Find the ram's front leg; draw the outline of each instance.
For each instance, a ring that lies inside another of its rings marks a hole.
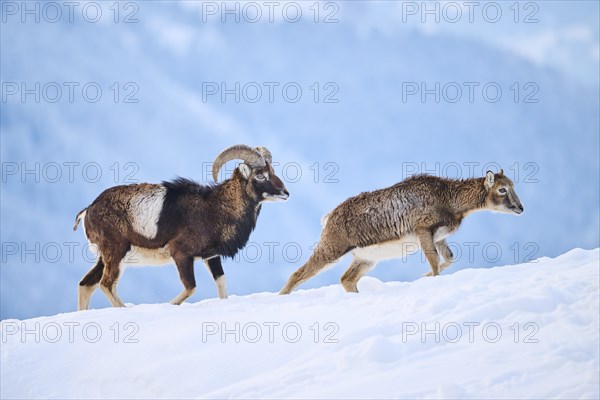
[[[221,262],[221,258],[218,256],[205,260],[205,262],[211,273],[214,279],[215,283],[217,287],[218,293],[220,299],[226,299],[228,298],[224,273]]]
[[[194,258],[191,256],[174,256],[174,258],[184,289],[180,294],[171,301],[171,304],[179,305],[188,298],[193,295],[196,289],[196,285],[194,273]]]

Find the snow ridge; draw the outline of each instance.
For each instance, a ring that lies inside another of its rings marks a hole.
[[[346,294],[340,285],[297,291],[287,297],[266,293],[232,297],[226,301],[211,299],[178,307],[166,304],[130,306],[124,309],[109,308],[24,320],[2,320],[1,373],[1,398],[45,397],[50,398],[335,398],[599,398],[599,249],[587,250],[576,249],[554,259],[544,258],[525,264],[487,269],[469,269],[408,283],[384,283],[368,276],[359,282],[359,294]]]

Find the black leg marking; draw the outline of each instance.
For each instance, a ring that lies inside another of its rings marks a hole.
[[[96,263],[82,279],[79,284],[81,286],[93,286],[97,285],[102,277],[104,266],[103,260],[101,255]]]
[[[211,272],[211,273],[215,281],[216,287],[217,285],[218,294],[221,299],[225,299],[228,297],[224,273],[221,262],[221,258],[217,256],[204,261]]]
[[[209,259],[207,261],[208,268],[209,268],[212,275],[215,280],[224,275],[224,273],[221,262],[221,258],[217,256]]]
[[[84,310],[88,309],[91,297],[93,293],[97,287],[103,275],[104,265],[103,260],[101,255],[96,263],[82,279],[79,284],[78,289],[78,310]]]

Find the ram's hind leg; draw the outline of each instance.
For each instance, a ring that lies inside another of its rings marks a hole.
[[[182,303],[188,298],[193,295],[196,289],[196,283],[194,273],[194,257],[190,256],[183,256],[181,257],[173,257],[175,261],[179,274],[181,281],[184,286],[184,290],[170,302],[172,303],[170,304],[179,305]]]
[[[218,293],[220,299],[227,299],[228,297],[225,278],[224,273],[221,262],[221,258],[217,256],[209,259],[205,261],[205,262],[211,273],[217,287]]]
[[[374,268],[376,264],[375,262],[358,258],[355,256],[351,263],[349,267],[346,271],[341,278],[341,283],[344,288],[347,292],[353,292],[358,293],[357,284],[360,279],[369,271]]]
[[[131,247],[128,242],[115,245],[113,243],[110,248],[102,247],[101,252],[105,265],[103,274],[100,283],[100,287],[110,302],[114,307],[125,307],[124,303],[122,302],[117,293],[116,288],[121,272],[121,262]]]
[[[97,287],[102,277],[104,268],[104,264],[101,255],[96,263],[82,279],[79,284],[78,289],[78,310],[87,310],[89,307],[90,300],[93,293]]]

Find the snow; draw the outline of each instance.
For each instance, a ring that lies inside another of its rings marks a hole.
[[[128,305],[125,309],[107,308],[25,320],[2,320],[1,398],[15,398],[385,398],[599,398],[599,250],[576,249],[554,259],[542,258],[526,264],[486,269],[466,269],[408,283],[398,282],[385,283],[368,276],[359,282],[359,294],[345,293],[340,285],[297,291],[287,297],[268,292],[232,297],[227,300],[211,299],[180,306],[165,304]]]

